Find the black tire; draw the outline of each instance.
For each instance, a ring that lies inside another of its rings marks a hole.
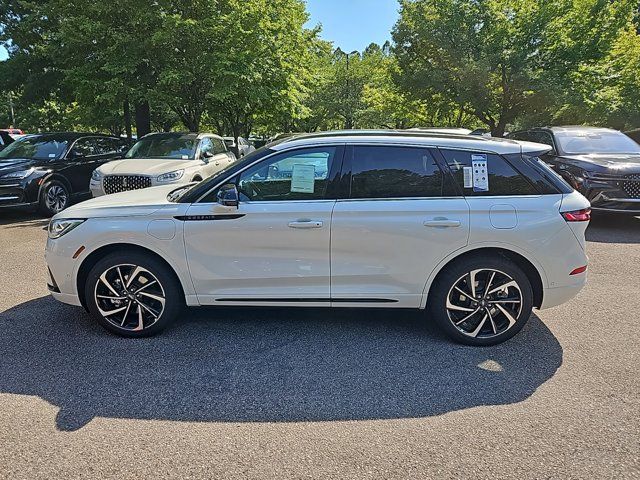
[[[531,315],[533,303],[533,293],[530,280],[518,265],[506,257],[495,255],[489,256],[466,257],[453,262],[438,275],[429,293],[427,310],[429,315],[450,338],[459,343],[476,346],[487,346],[502,343],[517,334],[524,326]],[[475,279],[474,286],[475,296],[472,295],[471,280],[472,271]],[[501,290],[490,294],[493,289],[505,285],[510,285]],[[519,297],[519,302],[514,300]]]
[[[181,286],[174,272],[162,261],[142,252],[127,251],[110,254],[99,260],[89,272],[85,286],[85,298],[88,309],[92,316],[108,331],[124,337],[145,337],[154,335],[162,331],[176,319],[184,304],[184,299]],[[128,305],[128,309],[105,316],[104,312],[113,312]],[[107,284],[100,279],[104,273]],[[164,302],[157,300],[164,297]]]
[[[56,180],[49,181],[41,188],[38,206],[38,210],[43,214],[48,216],[52,216],[68,207],[70,204],[70,194],[69,190],[65,184]]]

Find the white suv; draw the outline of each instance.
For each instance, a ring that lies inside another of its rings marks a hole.
[[[157,133],[144,136],[126,153],[125,158],[106,163],[93,171],[89,185],[93,197],[154,186],[170,184],[183,184],[202,180],[225,168],[236,160],[235,155],[227,149],[223,139],[217,135],[205,133]]]
[[[454,340],[473,345],[497,344],[516,334],[528,320],[533,307],[550,308],[576,296],[586,281],[585,231],[590,217],[589,202],[537,158],[550,148],[545,145],[487,138],[401,132],[357,132],[351,131],[299,136],[269,145],[195,186],[165,186],[107,196],[76,204],[51,219],[46,254],[50,274],[49,288],[56,300],[86,307],[106,329],[124,336],[142,336],[157,333],[175,319],[184,305],[422,308]]]

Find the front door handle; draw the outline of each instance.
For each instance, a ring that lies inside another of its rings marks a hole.
[[[437,218],[439,219],[428,220],[423,223],[423,225],[429,227],[442,228],[459,227],[462,223],[458,220],[452,220],[444,218]]]
[[[298,220],[287,223],[290,228],[304,229],[319,228],[323,227],[323,222],[315,220]]]

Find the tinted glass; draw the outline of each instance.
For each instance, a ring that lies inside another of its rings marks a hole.
[[[328,182],[328,175],[336,153],[336,147],[323,147],[282,153],[259,163],[248,169],[239,176],[238,188],[242,201],[311,200],[324,198]]]
[[[196,137],[183,135],[153,135],[144,138],[137,142],[126,154],[126,158],[163,158],[193,160],[195,157],[195,152],[197,141]]]
[[[351,150],[351,198],[392,198],[415,197],[438,197],[443,195],[443,174],[429,151],[423,148],[380,146],[354,146]]]
[[[96,153],[100,155],[105,155],[114,154],[118,153],[122,151],[122,142],[119,140],[111,138],[101,138],[99,137],[95,139],[96,149]]]
[[[43,160],[60,158],[65,152],[67,145],[67,140],[60,141],[34,136],[24,137],[12,143],[0,152],[0,159],[17,158],[25,158]]]
[[[72,151],[75,156],[84,157],[98,155],[99,153],[99,149],[95,138],[84,138],[77,140],[73,146]]]
[[[482,152],[474,152],[442,149],[441,151],[445,158],[447,163],[453,174],[456,181],[463,190],[466,196],[495,196],[518,195],[538,195],[538,191],[529,180],[517,171],[503,158],[498,155],[492,154],[486,154]],[[472,175],[471,169],[472,165],[472,156],[486,157],[488,176],[488,191],[474,191],[474,187],[465,187],[465,167],[470,169],[467,175]]]
[[[554,148],[553,140],[551,134],[547,132],[543,131],[533,131],[529,132],[529,136],[528,140],[532,142],[548,145]]]
[[[556,138],[559,143],[562,150],[568,154],[640,154],[640,145],[627,136],[617,131],[578,131],[556,132]]]
[[[214,149],[214,154],[226,153],[227,149],[227,148],[224,141],[218,138],[213,138],[212,141],[213,141]]]

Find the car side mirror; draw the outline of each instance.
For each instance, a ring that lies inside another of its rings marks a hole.
[[[219,188],[217,195],[217,200],[219,204],[228,207],[239,207],[239,194],[237,188],[235,184],[226,184]]]
[[[210,159],[214,156],[214,153],[213,152],[209,150],[206,150],[201,152],[201,156],[202,160],[206,163],[208,163]]]

